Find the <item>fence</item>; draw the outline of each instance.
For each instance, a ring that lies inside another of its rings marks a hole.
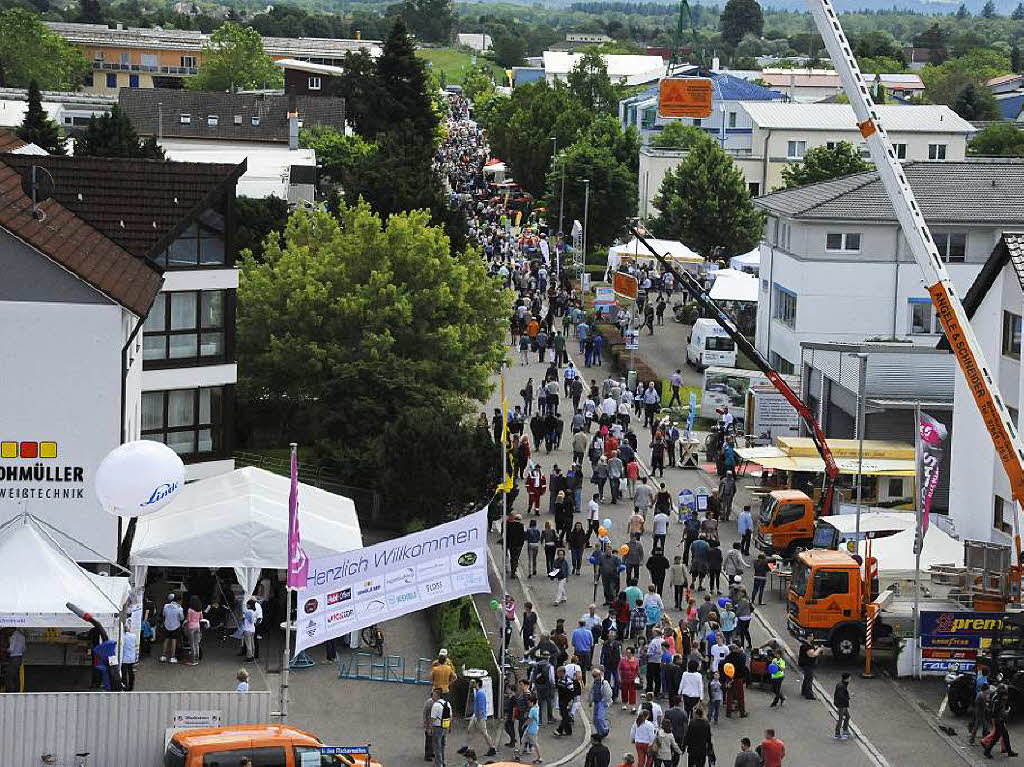
[[[363,525],[376,528],[404,531],[404,520],[398,515],[390,515],[390,519],[384,517],[380,494],[371,488],[350,486],[339,481],[339,477],[330,470],[320,466],[304,466],[300,464],[298,474],[300,482],[350,498],[355,504],[357,515]],[[290,476],[290,459],[249,452],[236,452],[233,456],[237,467],[254,466],[284,476]]]
[[[157,767],[163,763],[166,734],[177,713],[216,717],[222,725],[270,722],[271,692],[233,692],[142,692],[120,693],[86,692],[0,694],[0,764],[4,767],[38,767],[44,754],[53,754],[59,764],[73,765],[75,752],[90,752],[89,764],[104,767],[118,765],[137,767]]]

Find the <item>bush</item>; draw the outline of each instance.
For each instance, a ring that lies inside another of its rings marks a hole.
[[[619,374],[626,375],[630,368],[630,351],[625,349],[625,341],[617,326],[606,323],[598,323],[593,327],[604,339],[604,353],[612,362],[614,370]],[[636,373],[638,382],[648,382],[653,381],[657,390],[662,391],[662,381],[658,373],[646,363],[640,355],[634,352],[632,368]]]
[[[498,684],[498,674],[491,646],[473,608],[472,598],[467,596],[429,608],[431,624],[439,646],[447,649],[450,658],[460,675],[451,688],[450,700],[454,711],[458,714],[465,714],[464,708],[468,690],[468,682],[461,673],[462,668],[483,668],[490,674],[493,686]]]

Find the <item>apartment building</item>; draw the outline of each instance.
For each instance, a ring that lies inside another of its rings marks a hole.
[[[792,372],[801,362],[801,345],[807,342],[861,342],[867,340],[894,340],[933,346],[940,340],[940,327],[917,265],[895,219],[895,213],[875,171],[770,194],[754,201],[768,215],[761,248],[760,287],[755,344],[781,372]],[[963,295],[972,284],[1005,230],[1019,229],[1024,191],[1024,161],[1016,159],[979,158],[956,161],[911,161],[905,165],[906,175],[958,292]]]
[[[202,64],[203,48],[209,44],[210,35],[198,31],[151,28],[126,28],[121,25],[111,28],[105,25],[58,22],[46,22],[52,31],[61,35],[80,48],[88,61],[92,63],[92,72],[86,79],[85,90],[93,93],[114,94],[121,88],[182,88],[187,77],[197,74]],[[316,38],[284,38],[266,37],[264,41],[265,50],[274,59],[292,59],[335,66],[340,65],[347,51],[366,50],[375,56],[380,54],[381,41]]]
[[[728,135],[724,145],[743,174],[753,194],[761,194],[784,186],[782,171],[787,165],[801,162],[809,149],[845,141],[856,147],[867,160],[867,155],[852,108],[845,104],[801,104],[764,100],[736,102],[737,130]],[[922,160],[955,161],[965,159],[968,136],[976,129],[945,105],[878,105],[876,110],[900,160]],[[657,211],[650,202],[657,194],[666,173],[677,166],[687,156],[684,151],[645,147],[640,154],[640,215],[655,215]]]

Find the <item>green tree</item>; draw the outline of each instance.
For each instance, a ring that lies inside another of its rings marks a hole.
[[[76,156],[118,157],[127,158],[164,159],[164,153],[153,136],[142,142],[127,114],[121,111],[118,105],[114,104],[108,114],[91,118],[85,131],[75,136],[74,152]]]
[[[25,141],[36,145],[53,155],[62,155],[67,154],[63,135],[60,128],[55,121],[51,120],[41,104],[41,94],[37,83],[33,80],[29,83],[28,96],[28,108],[21,126],[16,131],[17,136]]]
[[[998,15],[993,0],[987,0],[980,14],[982,18],[989,19],[996,18]]]
[[[788,164],[783,168],[782,175],[786,188],[794,187],[823,181],[869,170],[872,166],[863,160],[850,142],[840,141],[834,147],[820,146],[807,150],[802,163]]]
[[[387,93],[378,75],[376,62],[367,50],[348,51],[344,57],[342,67],[344,71],[338,78],[336,93],[345,99],[346,120],[350,123],[357,134],[371,137],[380,124],[380,113],[385,107]]]
[[[752,33],[758,37],[762,36],[764,21],[762,11],[757,0],[728,0],[721,14],[719,21],[719,27],[724,41],[733,46],[737,45],[747,33]]]
[[[629,126],[624,132],[617,117],[606,114],[597,116],[585,132],[585,139],[596,146],[610,149],[616,160],[629,169],[635,176],[639,171],[639,153],[641,145],[640,135],[635,126]]]
[[[289,213],[288,201],[274,195],[263,198],[252,198],[238,195],[235,200],[235,223],[234,244],[238,252],[251,251],[256,259],[261,261],[263,257],[263,247],[269,235],[282,232],[287,224]]]
[[[619,95],[609,76],[606,62],[600,54],[589,51],[582,55],[578,62],[567,75],[567,84],[570,91],[585,108],[592,112],[613,112],[617,106]]]
[[[415,56],[414,48],[403,20],[400,15],[395,21],[377,62],[377,71],[385,101],[382,109],[370,117],[368,129],[364,135],[368,138],[374,138],[378,133],[407,125],[407,132],[433,137],[439,122],[428,91],[428,81],[422,60]]]
[[[279,87],[283,84],[283,74],[264,49],[262,36],[253,27],[244,27],[231,23],[224,23],[213,32],[210,38],[210,44],[203,49],[202,65],[197,75],[189,79],[188,86],[197,90],[222,91],[254,88]]]
[[[926,95],[934,103],[951,105],[967,84],[972,83],[982,88],[985,82],[993,77],[1011,72],[1009,56],[1003,54],[989,48],[981,48],[955,58],[950,59],[939,65],[926,65],[920,73],[926,88]]]
[[[468,67],[463,76],[462,84],[464,95],[471,100],[475,101],[482,95],[494,89],[494,81],[492,70],[486,66]]]
[[[905,67],[901,60],[887,57],[868,57],[862,58],[858,57],[858,65],[864,75],[876,75],[882,73],[898,73],[904,71]]]
[[[1010,54],[1010,68],[1014,73],[1021,74],[1024,69],[1024,57],[1019,46],[1015,44],[1012,48]]]
[[[420,416],[433,426],[442,412],[449,426],[468,412],[471,400],[485,399],[490,391],[489,377],[505,357],[503,336],[511,299],[488,275],[486,264],[476,250],[453,251],[442,229],[430,226],[423,211],[390,216],[385,226],[365,203],[340,209],[340,220],[326,212],[300,210],[292,214],[282,236],[267,238],[262,262],[243,252],[238,292],[239,395],[242,401],[272,404],[286,434],[300,420],[315,424],[322,446],[352,485],[378,484],[407,468],[412,476],[424,476],[421,460],[428,460],[438,472],[438,450],[415,451],[414,446],[447,445],[447,437],[439,433],[431,437],[407,425]],[[440,509],[419,484],[419,501],[435,515],[451,509]],[[404,434],[403,460],[417,460],[417,465],[395,465],[395,449]],[[444,455],[445,470],[457,474],[455,456]],[[388,433],[388,423],[399,423],[407,428]]]
[[[411,31],[420,40],[448,45],[452,39],[455,20],[455,12],[451,0],[404,0],[401,6],[401,14]]]
[[[968,154],[979,156],[1006,156],[1019,157],[1024,156],[1024,133],[1013,124],[1008,122],[1002,122],[987,127],[980,131],[968,144]]]
[[[527,44],[523,37],[516,34],[502,34],[494,38],[492,45],[496,62],[504,69],[509,69],[522,65],[527,49]]]
[[[68,43],[66,39],[50,31],[35,14],[21,8],[0,11],[0,87],[27,87],[33,79],[43,90],[77,90],[91,68],[78,48]]]
[[[713,142],[700,142],[695,145],[682,163],[667,173],[653,202],[661,214],[651,222],[651,227],[657,237],[680,240],[700,254],[730,256],[750,251],[760,240],[764,221],[762,213],[752,205],[745,179],[728,154]]]
[[[700,142],[712,140],[706,132],[699,128],[686,125],[679,121],[674,121],[666,124],[664,128],[653,137],[652,143],[656,148],[679,149],[688,149]]]
[[[79,12],[77,18],[78,22],[96,24],[104,23],[104,16],[102,7],[99,0],[79,0]]]
[[[972,82],[966,85],[954,99],[951,108],[960,116],[969,121],[976,120],[995,120],[1000,118],[1000,112],[995,98],[985,87],[977,86]]]
[[[556,226],[561,199],[563,164],[565,179],[565,213],[570,221],[574,218],[583,221],[586,198],[584,179],[589,179],[590,185],[587,232],[587,250],[591,253],[596,245],[608,245],[621,235],[627,219],[635,215],[637,200],[636,174],[617,159],[610,148],[595,145],[587,139],[574,144],[556,158],[547,176],[545,204],[551,224]]]
[[[1013,20],[1024,20],[1024,3],[1018,3],[1018,4],[1009,17]]]
[[[961,3],[956,12],[955,17],[958,20],[963,20],[970,17],[971,13],[967,9],[965,4]]]

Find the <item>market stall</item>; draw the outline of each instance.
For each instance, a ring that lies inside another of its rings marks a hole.
[[[677,241],[646,238],[647,240],[659,253],[678,266],[695,270],[700,265],[704,263],[705,259],[682,243]],[[634,237],[628,243],[612,246],[608,252],[608,269],[614,271],[624,262],[637,261],[653,265],[656,259],[638,238]]]
[[[760,249],[758,247],[747,253],[732,257],[729,261],[730,267],[735,270],[757,276],[759,272],[760,260]]]
[[[66,604],[71,602],[94,616],[112,636],[116,635],[117,616],[128,601],[131,588],[128,577],[111,577],[94,574],[79,566],[61,547],[52,528],[29,514],[23,514],[0,527],[0,628],[17,627],[26,637],[25,666],[91,666],[91,644],[79,635],[89,631],[89,625],[67,609]]]

